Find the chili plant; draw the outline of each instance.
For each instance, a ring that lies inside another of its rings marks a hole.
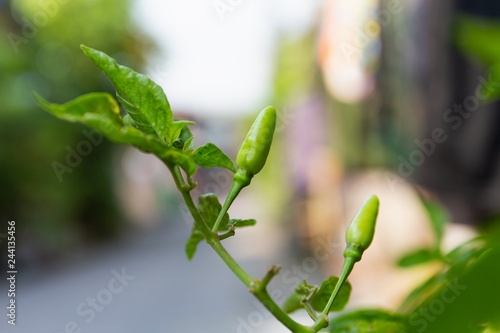
[[[234,236],[237,228],[254,225],[256,221],[252,219],[231,219],[227,211],[242,189],[248,186],[253,178],[263,168],[270,150],[276,123],[276,109],[271,106],[266,107],[258,116],[241,146],[236,159],[236,168],[232,160],[213,143],[207,143],[194,150],[193,137],[188,127],[194,122],[175,120],[166,96],[161,88],[146,76],[118,64],[114,59],[102,52],[82,45],[82,50],[108,77],[116,89],[116,96],[126,113],[122,118],[119,105],[113,96],[107,93],[88,93],[62,105],[50,103],[35,93],[35,99],[47,111],[58,118],[71,122],[79,122],[101,132],[111,141],[131,145],[144,152],[156,155],[168,168],[194,220],[194,224],[191,235],[186,245],[186,253],[189,259],[193,257],[199,242],[205,240],[255,297],[289,330],[296,333],[313,333],[329,327],[329,312],[342,310],[348,300],[351,288],[347,279],[355,263],[361,259],[362,254],[372,242],[379,203],[377,196],[368,198],[354,219],[346,234],[347,247],[344,253],[345,261],[340,277],[330,276],[319,286],[311,286],[305,280],[298,285],[282,306],[277,305],[266,289],[272,278],[279,273],[280,265],[270,266],[262,279],[252,277],[234,260],[221,243],[224,239]],[[190,194],[196,186],[193,177],[199,167],[209,168],[218,166],[234,172],[234,182],[225,202],[221,205],[216,195],[211,193],[201,195],[197,205]],[[301,325],[288,315],[297,309],[305,309],[312,319],[310,326]],[[389,315],[379,311],[358,314],[356,318],[377,318],[382,320]],[[338,325],[329,330],[333,332],[350,320],[349,316],[339,317]]]

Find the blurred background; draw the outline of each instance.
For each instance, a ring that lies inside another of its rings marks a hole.
[[[381,206],[375,241],[349,279],[354,288],[348,308],[379,307],[394,311],[414,287],[437,271],[440,262],[407,268],[397,267],[398,258],[416,249],[434,246],[433,222],[421,199],[433,199],[447,214],[441,243],[445,252],[476,235],[496,221],[499,210],[500,166],[499,104],[490,100],[497,93],[500,71],[495,60],[500,53],[500,5],[493,1],[367,0],[353,2],[338,0],[290,1],[198,0],[194,1],[58,0],[0,0],[0,243],[2,275],[6,270],[7,221],[16,221],[18,280],[18,322],[15,328],[1,320],[2,332],[175,332],[286,332],[255,300],[204,243],[190,263],[183,251],[193,225],[167,170],[154,156],[92,137],[84,126],[59,121],[36,106],[31,94],[34,90],[52,102],[63,103],[89,91],[115,92],[107,78],[80,52],[80,43],[104,51],[121,63],[147,75],[164,88],[176,118],[197,121],[191,128],[196,147],[213,141],[233,159],[257,112],[271,103],[278,109],[277,130],[267,165],[229,210],[233,218],[257,218],[258,224],[225,241],[229,250],[253,276],[263,275],[268,265],[281,263],[284,270],[270,286],[280,303],[301,279],[319,285],[326,276],[340,274],[345,229],[363,201],[372,193],[380,196]],[[213,191],[223,199],[232,183],[232,174],[225,169],[199,169],[194,196]],[[293,316],[307,323],[304,312]],[[9,304],[1,291],[2,306]]]

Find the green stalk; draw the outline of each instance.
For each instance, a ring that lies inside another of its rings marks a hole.
[[[212,238],[211,240],[207,241],[208,243],[231,270],[248,288],[254,283],[254,278],[247,273],[232,257],[222,245],[217,238]]]
[[[233,272],[248,288],[254,295],[273,315],[273,316],[294,333],[315,333],[319,330],[314,330],[313,328],[304,326],[296,322],[278,306],[270,296],[266,289],[267,285],[271,279],[280,270],[276,267],[273,267],[262,281],[251,276],[235,261],[222,245],[219,240],[216,233],[212,232],[203,219],[195,205],[190,193],[190,188],[185,182],[180,171],[178,166],[165,162],[172,174],[176,185],[178,189],[181,193],[186,204],[197,226],[203,234],[207,242]]]
[[[314,325],[312,327],[313,332],[317,332],[324,328],[327,328],[329,325],[329,317],[326,315],[322,313],[318,315],[318,318]]]
[[[193,218],[195,223],[202,233],[207,241],[212,238],[215,238],[215,236],[210,230],[210,229],[200,214],[190,194],[191,187],[187,185],[182,176],[179,166],[175,165],[171,165],[169,162],[165,161],[164,162],[167,166],[171,172],[175,183],[177,188],[181,193],[186,204]]]
[[[221,222],[224,216],[231,205],[240,192],[246,185],[243,184],[237,181],[234,181],[231,188],[229,193],[225,201],[214,225],[212,229],[212,232],[216,233]]]
[[[196,207],[190,194],[189,187],[187,187],[178,166],[173,166],[168,163],[166,163],[172,173],[176,186],[181,193],[186,204],[193,218],[196,225],[203,234],[207,242],[217,253],[221,258],[246,286],[250,286],[254,279],[240,267],[236,261],[232,258],[219,241],[217,235],[211,231],[204,220]]]
[[[258,300],[273,314],[273,316],[294,333],[316,333],[317,331],[310,327],[304,326],[296,322],[278,306],[270,296],[265,288],[259,291],[255,290],[253,293]]]
[[[336,297],[342,286],[351,272],[355,264],[359,259],[355,257],[347,256],[344,261],[343,267],[338,281],[331,295],[327,304],[321,314],[320,314],[312,327],[314,332],[318,332],[321,328],[327,328],[329,324],[329,320],[328,315]]]
[[[316,322],[317,320],[318,322],[318,316],[315,311],[312,307],[308,299],[304,296],[301,301],[300,304],[302,304],[305,308],[310,317]]]
[[[357,262],[356,258],[350,257],[346,257],[344,261],[343,267],[341,273],[341,274],[333,292],[327,304],[322,312],[323,314],[328,315],[335,299],[340,289],[353,269],[355,263]]]
[[[220,212],[212,229],[212,233],[217,233],[220,224],[224,216],[231,205],[242,189],[250,184],[253,175],[249,173],[249,172],[245,170],[240,168],[235,174],[233,178],[233,183],[229,193],[226,198],[223,206]]]

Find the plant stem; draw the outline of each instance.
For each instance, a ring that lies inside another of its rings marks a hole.
[[[304,326],[296,322],[278,306],[270,296],[265,287],[270,280],[265,278],[262,280],[252,278],[230,255],[225,249],[217,238],[216,238],[208,242],[227,265],[235,274],[248,288],[251,293],[273,314],[273,316],[294,333],[316,333],[311,328]],[[265,277],[272,277],[274,270]]]
[[[322,313],[326,315],[329,313],[335,299],[340,289],[344,283],[351,272],[356,262],[356,258],[350,257],[346,257],[344,261],[343,267],[341,273],[341,274],[333,292],[329,300]]]
[[[313,332],[317,332],[322,329],[325,328],[327,328],[329,324],[329,320],[328,316],[323,313],[321,313],[318,317],[318,318],[314,325],[312,326]]]
[[[268,287],[267,286],[270,282],[273,277],[278,274],[281,269],[281,265],[273,265],[269,267],[266,274],[260,283],[260,286],[264,288]]]
[[[240,192],[246,185],[244,185],[240,182],[235,180],[233,183],[229,193],[227,196],[223,206],[220,212],[212,229],[212,232],[216,233],[221,222],[224,216],[231,205]]]
[[[230,256],[220,242],[216,233],[212,232],[203,219],[195,205],[193,200],[190,194],[189,187],[185,186],[186,184],[178,167],[170,165],[166,163],[172,173],[175,182],[178,189],[181,193],[186,204],[193,218],[196,225],[203,234],[207,242],[217,253],[235,274],[248,286],[253,282],[253,278],[242,269],[234,259]]]
[[[178,166],[164,161],[171,172],[178,190],[180,191],[187,206],[193,218],[196,225],[203,234],[207,242],[240,280],[247,286],[249,290],[274,316],[279,321],[294,333],[315,333],[320,329],[314,330],[313,328],[301,325],[295,321],[278,306],[270,296],[266,288],[271,279],[279,270],[279,266],[271,266],[263,280],[255,279],[246,272],[231,256],[222,245],[216,233],[210,230],[206,223],[203,219],[195,205],[190,193],[191,187],[187,185],[183,178]]]
[[[236,230],[232,229],[227,232],[218,236],[218,237],[220,241],[226,239],[235,235],[235,231]]]
[[[257,290],[257,287],[253,293],[260,301],[274,316],[277,319],[284,325],[292,332],[297,333],[313,333],[317,332],[310,327],[304,326],[296,322],[276,304],[269,294],[265,288]]]
[[[212,238],[217,237],[210,230],[210,229],[200,214],[190,194],[190,187],[186,183],[183,178],[180,170],[177,165],[172,165],[168,162],[164,161],[167,166],[171,172],[178,190],[180,191],[187,206],[193,218],[195,223],[202,233],[207,241]]]
[[[315,322],[318,321],[318,316],[315,311],[312,307],[308,299],[304,296],[301,301],[300,303],[304,306],[309,315]]]
[[[222,245],[218,239],[214,238],[209,241],[207,240],[208,243],[215,251],[226,264],[233,272],[246,286],[250,288],[254,281],[254,279],[235,261]]]

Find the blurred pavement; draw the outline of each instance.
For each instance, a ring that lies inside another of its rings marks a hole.
[[[17,323],[15,327],[8,325],[5,313],[0,324],[0,332],[37,333],[87,333],[190,332],[222,333],[288,332],[257,304],[253,297],[206,244],[201,243],[193,261],[189,263],[184,253],[184,244],[189,235],[189,228],[181,223],[171,223],[146,233],[92,250],[71,263],[47,272],[30,272],[20,270],[17,283]],[[283,263],[288,260],[278,256],[287,251],[273,251],[273,257],[259,259],[246,256],[237,259],[253,276],[262,277],[267,266],[278,262]],[[243,245],[247,246],[256,235],[254,249],[265,246],[270,232],[258,233],[241,230],[241,234],[246,233]],[[278,278],[270,285],[271,290],[280,288],[287,294],[292,285],[282,287],[276,285],[284,282]],[[227,241],[230,252],[232,247],[238,257],[238,241],[234,238]],[[0,286],[2,295],[8,289],[3,280]]]

